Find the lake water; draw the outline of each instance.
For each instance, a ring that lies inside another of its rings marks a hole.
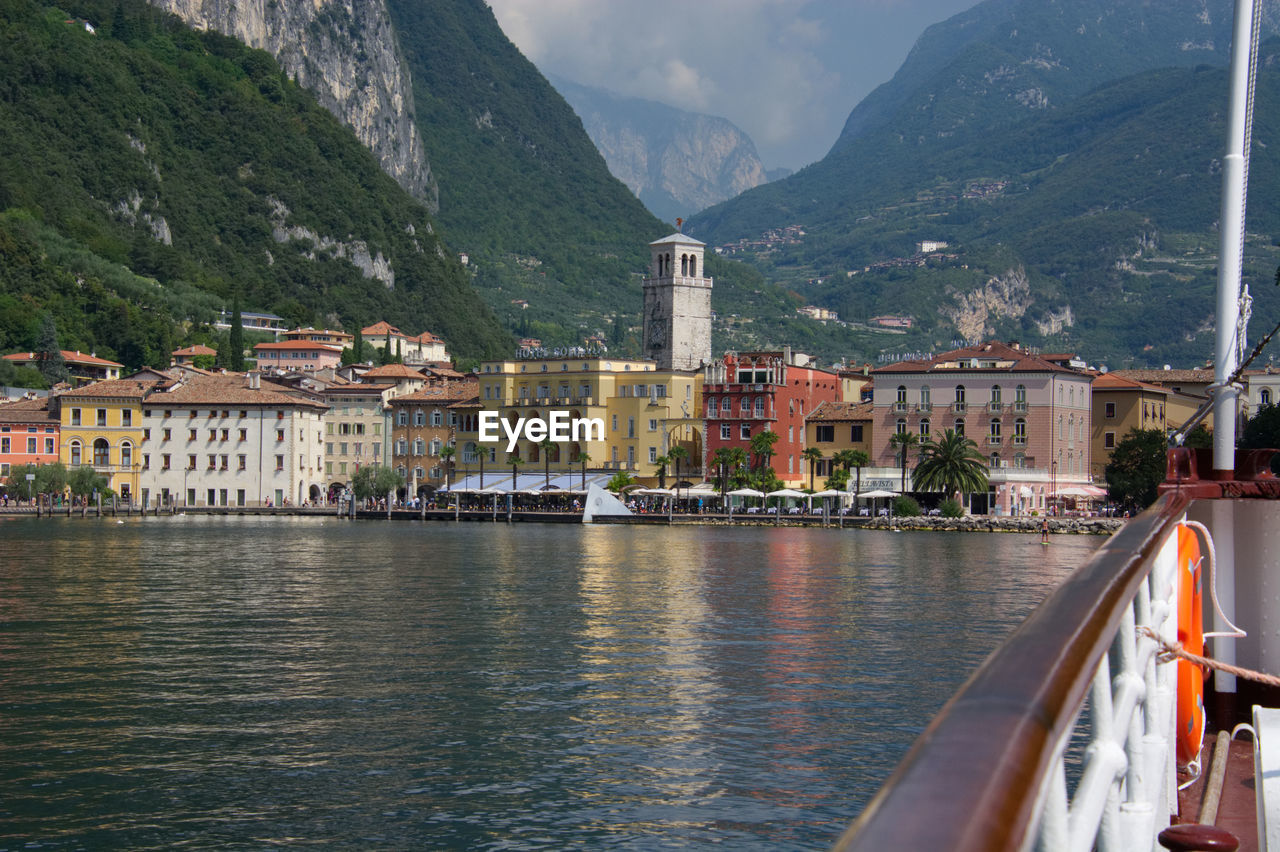
[[[337,848],[428,849],[825,849],[855,817],[933,714],[1003,636],[1103,539],[1060,537],[1047,549],[1033,536],[787,528],[639,527],[180,516],[126,520],[0,518],[0,849],[167,849],[330,845]]]

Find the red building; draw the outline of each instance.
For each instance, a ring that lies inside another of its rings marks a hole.
[[[12,466],[30,464],[46,464],[59,461],[59,442],[60,432],[58,418],[50,416],[48,398],[20,400],[0,406],[0,486],[6,484]]]
[[[801,458],[805,440],[805,417],[823,402],[835,402],[841,399],[840,378],[834,373],[808,366],[808,358],[787,351],[728,353],[721,362],[706,367],[703,395],[707,437],[704,470],[713,469],[712,457],[720,447],[741,447],[749,453],[752,437],[768,429],[778,435],[771,463],[779,478],[789,485],[806,485],[808,467]]]

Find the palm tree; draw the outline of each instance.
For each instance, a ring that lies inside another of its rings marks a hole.
[[[519,467],[523,462],[519,456],[513,453],[508,457],[508,464],[511,466],[513,474],[513,480],[511,490],[515,491],[518,481],[518,473]]]
[[[582,465],[582,488],[584,492],[586,489],[585,477],[586,477],[587,464],[590,460],[589,454],[584,451],[580,451],[578,454],[577,459]]]
[[[749,458],[747,451],[741,447],[731,447],[729,450],[729,462],[732,473],[729,475],[731,480],[737,478],[741,481],[741,470],[748,464]]]
[[[544,461],[545,486],[549,488],[549,475],[550,453],[557,445],[549,439],[545,439],[539,445],[543,455]]]
[[[810,492],[814,492],[814,480],[816,469],[816,463],[822,459],[822,451],[815,447],[809,447],[802,451],[801,456],[810,463],[810,484],[809,488]]]
[[[988,472],[984,457],[973,440],[958,434],[953,430],[947,429],[939,440],[926,440],[920,447],[918,463],[915,468],[913,480],[916,490],[941,490],[948,500],[957,492],[966,493],[986,491],[988,484]]]
[[[440,451],[439,454],[445,466],[445,490],[448,490],[450,486],[450,474],[452,470],[452,459],[456,452],[456,448],[452,446],[443,446]]]
[[[844,467],[846,472],[852,468],[856,470],[856,477],[855,494],[861,491],[861,469],[870,463],[870,458],[867,452],[861,450],[848,449],[840,451],[840,462]]]
[[[889,440],[889,445],[898,449],[900,454],[901,474],[901,490],[905,494],[905,480],[909,453],[912,448],[919,446],[920,442],[918,437],[914,432],[904,431],[893,434]]]
[[[750,440],[751,452],[757,457],[757,467],[762,471],[769,467],[773,451],[772,447],[779,439],[779,435],[768,429],[752,436]]]
[[[682,446],[676,445],[671,448],[668,452],[668,456],[673,461],[675,472],[675,486],[678,492],[679,486],[681,460],[688,460],[689,456],[688,450]]]
[[[654,461],[657,466],[656,474],[659,479],[659,488],[665,488],[665,479],[668,466],[672,460],[666,455],[660,455]]]
[[[722,501],[726,495],[729,478],[729,470],[733,462],[733,455],[730,447],[722,447],[717,449],[713,455],[712,459],[719,472],[719,486],[721,493]]]

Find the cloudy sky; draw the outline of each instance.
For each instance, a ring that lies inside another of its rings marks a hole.
[[[504,32],[543,73],[689,110],[726,117],[752,137],[766,167],[797,169],[823,157],[835,141],[850,111],[866,94],[893,75],[922,30],[976,4],[977,0],[645,0],[488,0]]]

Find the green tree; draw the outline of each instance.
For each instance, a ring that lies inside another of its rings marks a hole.
[[[654,461],[656,468],[656,474],[659,480],[659,488],[665,488],[665,480],[667,473],[667,469],[671,462],[671,458],[664,454],[656,457]]]
[[[634,477],[627,471],[617,471],[608,481],[605,486],[607,490],[615,493],[620,494],[623,489],[635,483]]]
[[[850,469],[856,470],[856,482],[854,492],[855,494],[861,491],[861,469],[870,464],[870,457],[865,450],[845,449],[837,453],[836,460],[844,467],[846,475]]]
[[[387,496],[405,485],[405,479],[392,468],[380,465],[366,465],[357,470],[352,479],[352,489],[356,499],[365,500]]]
[[[445,489],[448,490],[450,486],[451,476],[454,464],[453,461],[456,451],[456,447],[447,445],[442,447],[439,454],[445,467]]]
[[[354,335],[352,350],[353,352],[353,363],[359,364],[364,362],[364,345],[362,329],[357,325]]]
[[[50,386],[69,380],[69,373],[59,346],[55,322],[51,314],[43,314],[35,351],[36,367]]]
[[[681,462],[688,460],[689,454],[687,449],[679,445],[675,445],[670,448],[667,454],[672,461],[674,468],[675,479],[674,486],[678,490],[679,486]]]
[[[729,447],[719,447],[712,456],[712,460],[717,472],[716,481],[723,500],[727,491],[732,461],[732,454]]]
[[[238,295],[233,298],[233,307],[228,338],[227,370],[234,372],[243,372],[245,367],[244,354],[245,347],[243,323],[240,300]]]
[[[1239,446],[1243,449],[1280,449],[1280,405],[1264,405],[1253,416],[1247,419],[1243,425]]]
[[[909,454],[911,449],[920,445],[919,437],[914,433],[909,431],[902,431],[891,436],[888,444],[898,450],[901,470],[901,491],[905,492],[905,480],[909,459]]]
[[[757,470],[762,472],[767,469],[771,469],[770,464],[773,453],[773,446],[779,440],[779,436],[770,430],[766,430],[751,436],[750,441],[750,448],[757,461]]]
[[[393,353],[391,345],[390,332],[388,329],[385,336],[384,344],[379,353],[379,364],[384,366],[390,364],[393,359]]]
[[[816,466],[817,462],[822,460],[823,456],[822,451],[815,447],[809,447],[801,452],[802,457],[810,463],[810,484],[809,488],[810,492],[814,492],[814,481],[816,473]]]
[[[107,490],[108,478],[104,475],[99,473],[89,466],[81,466],[73,469],[66,475],[66,483],[73,494],[82,497],[89,497],[96,492],[103,493]]]
[[[1167,442],[1163,431],[1158,429],[1144,430],[1133,428],[1117,444],[1105,471],[1109,496],[1112,501],[1133,509],[1142,509],[1154,502],[1157,496],[1157,487],[1163,481],[1166,471]]]
[[[849,471],[839,468],[835,468],[829,477],[824,481],[824,489],[843,491],[847,489],[849,476]]]
[[[921,445],[913,477],[913,486],[916,491],[942,491],[948,500],[957,492],[963,493],[984,492],[988,488],[988,471],[984,458],[973,440],[958,434],[953,429],[947,429],[939,440],[928,439]]]

